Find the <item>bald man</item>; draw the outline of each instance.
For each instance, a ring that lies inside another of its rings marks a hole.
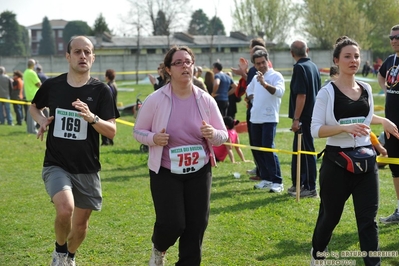
[[[293,72],[290,85],[289,117],[292,121],[291,129],[294,134],[293,147],[293,151],[297,152],[298,134],[302,133],[302,150],[313,152],[315,151],[313,138],[310,132],[311,119],[316,96],[321,87],[321,82],[320,73],[317,66],[311,60],[308,56],[309,49],[305,41],[297,40],[291,44],[291,54],[296,62],[293,67]],[[317,171],[316,166],[316,157],[313,155],[301,155],[300,178],[301,186],[300,197],[317,197],[316,184]],[[296,197],[297,163],[297,155],[292,155],[291,169],[292,187],[288,189],[288,193]]]

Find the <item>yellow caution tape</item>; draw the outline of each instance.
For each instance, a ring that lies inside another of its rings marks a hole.
[[[248,148],[254,150],[269,152],[283,153],[287,154],[296,155],[300,154],[311,155],[316,155],[319,153],[315,152],[305,151],[300,151],[296,152],[285,150],[275,149],[263,147],[259,147],[247,145],[239,144],[228,143],[224,143],[224,145],[226,145],[243,148]],[[399,158],[393,158],[377,156],[377,159],[376,159],[378,163],[395,164],[399,164]],[[10,100],[2,98],[0,98],[0,102],[8,102],[14,104],[23,104],[28,105],[32,104],[30,102],[22,101]],[[123,120],[118,118],[116,122],[129,126],[133,127],[134,123]]]

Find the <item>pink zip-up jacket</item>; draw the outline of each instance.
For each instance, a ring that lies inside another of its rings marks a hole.
[[[161,159],[163,150],[163,146],[156,145],[153,140],[155,134],[167,127],[172,108],[172,91],[170,83],[169,83],[151,94],[146,98],[139,110],[134,127],[133,132],[134,138],[139,142],[145,145],[149,146],[149,156],[148,165],[149,169],[157,173],[158,173],[161,165]],[[214,127],[214,134],[212,139],[207,139],[207,143],[211,156],[212,164],[216,166],[216,162],[212,146],[213,145],[217,146],[223,144],[228,138],[228,134],[222,117],[215,100],[208,93],[193,85],[193,90],[200,113],[203,120]]]

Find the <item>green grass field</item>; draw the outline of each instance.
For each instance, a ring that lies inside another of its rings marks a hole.
[[[213,169],[213,178],[210,219],[204,240],[202,265],[213,266],[292,265],[309,265],[312,232],[317,218],[319,199],[303,199],[298,202],[286,193],[276,194],[253,189],[254,182],[250,181],[244,171],[253,168],[253,163],[244,163],[232,164],[228,160]],[[154,220],[154,212],[150,193],[147,163],[147,154],[140,152],[139,145],[132,136],[132,127],[124,124],[119,124],[114,147],[106,146],[101,147],[101,157],[102,169],[101,174],[104,198],[102,212],[93,212],[87,237],[77,253],[77,265],[148,265],[151,248],[151,236]],[[54,245],[54,232],[53,227],[54,211],[41,179],[41,172],[45,146],[45,142],[38,141],[35,136],[26,134],[26,126],[0,126],[0,265],[48,265]],[[349,198],[345,211],[329,245],[329,252],[360,251],[352,202]],[[392,213],[396,204],[395,195],[389,168],[380,170],[380,206],[378,218]],[[399,251],[399,225],[380,225],[380,246],[382,251]],[[134,88],[134,91],[120,91],[118,100],[126,105],[134,102],[140,92],[142,101],[152,90],[149,85],[126,85],[120,84],[120,88],[125,87]],[[281,164],[285,189],[291,186],[290,169],[291,155],[284,153],[278,153]],[[276,137],[276,149],[291,151],[293,134],[289,132],[279,132]],[[167,265],[173,265],[177,260],[177,244],[167,251]],[[287,85],[280,113],[288,114],[289,82]],[[383,259],[383,266],[399,266],[399,257]],[[245,106],[242,101],[238,106],[237,119],[245,121]],[[292,122],[286,117],[282,116],[278,129],[288,128]],[[325,139],[316,139],[317,151],[321,151],[325,143]],[[349,260],[358,265],[364,265],[360,258],[341,258]],[[240,136],[241,144],[248,144],[248,136],[243,132]],[[121,119],[134,123],[132,115],[122,115]],[[384,105],[384,97],[374,98],[377,105]],[[250,150],[243,148],[246,159],[252,159]],[[241,172],[241,178],[237,179],[233,177],[233,172]],[[374,92],[379,92],[377,83],[373,81]],[[381,131],[381,127],[372,127],[377,134]]]

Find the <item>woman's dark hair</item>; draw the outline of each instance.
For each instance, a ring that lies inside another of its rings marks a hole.
[[[239,120],[234,120],[233,118],[229,116],[226,116],[223,118],[224,122],[225,126],[226,124],[227,129],[233,129],[235,125],[239,124]]]
[[[23,75],[21,71],[17,70],[13,72],[13,75],[18,77],[21,78],[23,77]]]
[[[352,45],[356,46],[360,48],[357,42],[353,40],[346,36],[340,36],[336,41],[334,48],[333,55],[333,59],[336,58],[338,59],[343,48],[347,46]]]
[[[105,75],[110,81],[114,81],[116,75],[114,70],[112,69],[107,69],[105,73]]]
[[[168,51],[164,58],[164,63],[165,67],[170,68],[172,63],[173,57],[174,54],[178,51],[185,51],[191,56],[191,60],[194,62],[195,61],[195,57],[194,54],[190,48],[186,46],[177,46],[175,45]]]

